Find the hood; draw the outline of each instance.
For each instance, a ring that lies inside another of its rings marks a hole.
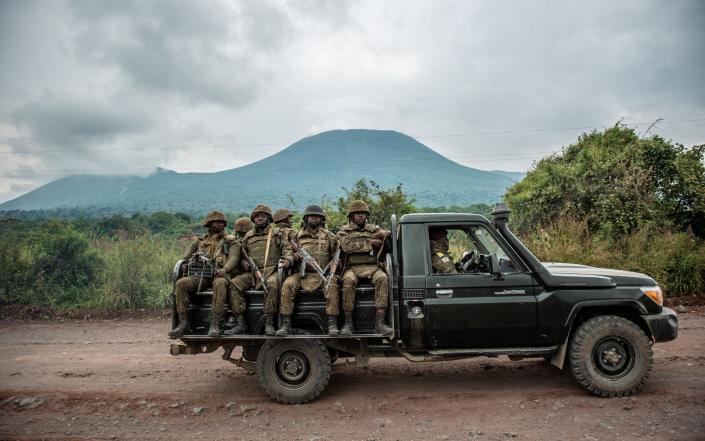
[[[635,272],[621,270],[602,268],[598,268],[585,265],[565,263],[547,262],[541,262],[544,266],[552,275],[563,276],[568,276],[572,275],[581,276],[599,276],[611,278],[618,286],[650,286],[657,285],[656,281],[650,277],[644,274]]]

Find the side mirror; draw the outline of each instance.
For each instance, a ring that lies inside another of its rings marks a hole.
[[[503,280],[503,276],[500,267],[498,259],[496,254],[492,253],[490,256],[490,272],[493,276],[495,281],[496,280]]]

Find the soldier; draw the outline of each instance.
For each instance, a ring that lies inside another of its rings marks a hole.
[[[364,201],[354,200],[349,205],[347,213],[349,223],[341,228],[338,233],[341,249],[345,254],[346,269],[343,275],[343,307],[345,315],[345,322],[341,331],[341,335],[350,335],[354,332],[353,319],[353,312],[355,301],[355,291],[359,279],[370,279],[375,288],[375,302],[376,312],[374,333],[386,335],[394,332],[384,321],[388,302],[388,276],[380,266],[378,259],[381,253],[384,243],[390,232],[367,222],[369,211],[368,205]]]
[[[277,311],[277,307],[279,292],[277,277],[277,269],[280,262],[284,268],[289,268],[293,262],[291,246],[284,232],[276,226],[271,225],[273,218],[271,209],[265,205],[258,205],[253,211],[250,218],[254,223],[254,228],[246,233],[242,240],[242,246],[260,270],[265,280],[266,288],[264,294],[265,331],[265,335],[274,335],[275,332],[273,318]],[[260,280],[254,283],[250,273],[244,273],[232,279],[234,287],[233,292],[233,311],[237,316],[245,314],[245,291],[259,284]],[[252,270],[247,261],[243,261],[243,267],[247,272]]]
[[[339,314],[339,276],[332,274],[328,287],[324,287],[324,279],[317,272],[307,264],[304,276],[297,272],[288,277],[283,284],[280,309],[282,321],[281,328],[276,332],[276,336],[285,336],[291,334],[291,318],[294,308],[294,301],[299,289],[312,293],[323,287],[326,300],[326,312],[328,316],[328,335],[339,335],[339,330],[337,324],[337,318]],[[327,217],[321,206],[311,205],[305,209],[303,216],[304,227],[295,234],[293,242],[307,251],[316,261],[321,268],[325,268],[331,261],[339,246],[336,236],[321,226]]]
[[[233,313],[225,324],[227,330],[223,333],[226,335],[233,335],[243,333],[246,329],[244,314],[237,314]],[[233,236],[227,236],[230,237],[234,237],[239,243],[246,233],[253,228],[252,223],[248,217],[241,217],[236,220],[233,230]],[[230,274],[231,278],[243,273],[244,271],[241,266],[237,266]],[[235,301],[232,290],[229,288],[230,305],[234,305]]]
[[[249,218],[245,217],[242,217],[237,219],[234,226],[233,233],[237,238],[243,238],[246,233],[253,228],[253,225]]]
[[[224,310],[224,300],[227,293],[227,287],[228,281],[224,278],[238,266],[240,247],[224,234],[224,229],[227,224],[225,215],[219,211],[210,211],[206,217],[203,224],[209,232],[199,237],[192,243],[182,260],[187,261],[196,253],[202,253],[217,269],[214,279],[189,276],[180,278],[175,284],[176,306],[179,317],[179,325],[169,333],[169,337],[180,337],[190,330],[188,311],[191,295],[195,294],[199,289],[213,288],[213,315],[208,335],[212,337],[220,336],[220,323]],[[186,270],[186,263],[181,268],[182,272]]]
[[[433,272],[436,273],[456,273],[457,271],[452,257],[449,252],[449,243],[447,235],[447,231],[445,228],[436,227],[429,229],[430,244]]]
[[[273,220],[277,227],[281,229],[285,234],[288,240],[294,240],[296,232],[292,228],[293,223],[292,222],[293,215],[290,210],[284,208],[280,208],[274,212],[273,216]]]

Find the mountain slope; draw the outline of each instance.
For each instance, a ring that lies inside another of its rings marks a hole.
[[[360,178],[372,180],[386,188],[402,182],[407,192],[415,196],[419,206],[463,205],[494,202],[500,199],[506,188],[522,176],[512,172],[484,171],[466,167],[451,161],[410,137],[394,131],[362,130],[334,130],[303,139],[272,156],[246,166],[214,173],[179,173],[161,170],[147,177],[93,176],[73,176],[56,180],[0,206],[0,210],[22,210],[67,207],[109,207],[117,211],[182,211],[198,213],[214,208],[230,211],[248,211],[257,203],[264,202],[276,208],[290,205],[288,195],[292,196],[299,210],[309,203],[319,203],[323,198],[331,199],[343,194],[342,187],[349,187]]]

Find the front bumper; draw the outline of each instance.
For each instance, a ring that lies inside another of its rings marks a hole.
[[[665,342],[674,340],[678,335],[678,318],[676,313],[671,308],[663,307],[661,313],[657,314],[642,315],[651,331],[653,338],[655,342]]]

